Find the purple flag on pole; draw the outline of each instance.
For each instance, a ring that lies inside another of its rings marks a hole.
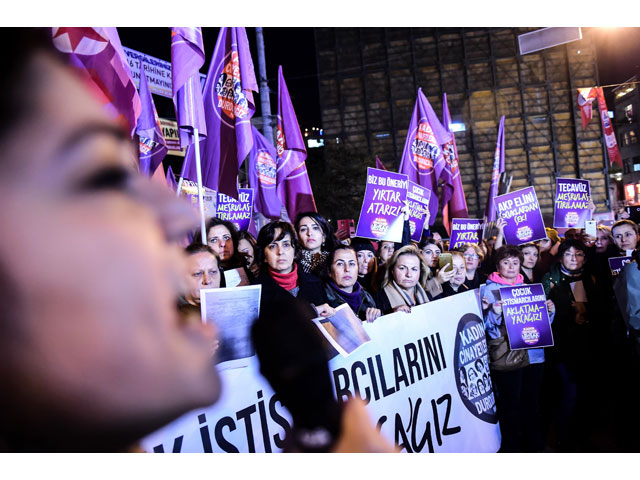
[[[248,171],[249,185],[256,192],[255,197],[255,209],[267,218],[276,219],[280,218],[282,204],[280,199],[277,194],[276,185],[277,156],[275,147],[254,127],[252,127],[253,137],[253,146],[249,155],[249,166]]]
[[[204,63],[205,59],[201,27],[171,27],[172,93],[180,135],[180,142],[182,149],[193,142],[193,130],[198,129],[199,136],[206,137],[207,133],[204,112],[203,99],[199,71]]]
[[[166,142],[163,136],[157,113],[148,84],[144,68],[145,61],[140,60],[140,73],[139,94],[141,102],[141,113],[137,124],[136,133],[139,138],[139,148],[140,172],[146,176],[151,177],[164,158],[167,152]]]
[[[499,179],[501,174],[505,169],[505,148],[504,125],[505,116],[503,115],[500,121],[492,171],[491,183],[485,211],[485,222],[492,222],[496,220],[496,213],[495,198],[498,194]]]
[[[376,156],[376,168],[382,170],[387,170],[386,168],[377,155]]]
[[[408,131],[399,172],[407,175],[410,180],[430,190],[431,194],[429,205],[430,216],[429,225],[434,224],[438,210],[438,178],[442,175],[446,164],[441,146],[449,140],[450,134],[442,125],[421,89],[419,89],[414,109]]]
[[[171,166],[168,166],[166,177],[167,185],[171,190],[175,192],[177,188],[177,181],[176,183],[175,175],[172,170]]]
[[[298,213],[306,211],[317,211],[307,172],[305,160],[307,155],[305,145],[285,81],[281,65],[278,71],[278,103],[276,136],[277,170],[277,190],[279,198],[286,208],[290,219],[294,220]]]
[[[255,110],[253,95],[258,89],[246,32],[243,27],[221,27],[211,62],[203,92],[205,117],[207,126],[207,138],[199,141],[202,163],[202,179],[205,186],[238,199],[237,180],[238,170],[251,150],[253,139],[250,120]],[[192,143],[187,150],[181,176],[193,180],[197,179],[195,160],[195,149]]]
[[[451,175],[452,191],[449,202],[444,204],[442,212],[443,219],[443,223],[449,234],[451,234],[451,223],[453,218],[468,218],[468,210],[459,168],[457,147],[455,142],[455,138],[450,126],[451,119],[448,107],[446,92],[443,95],[443,126],[451,135],[451,140],[443,146],[443,151],[444,157]]]
[[[133,80],[116,28],[112,27],[52,27],[53,42],[57,49],[69,55],[70,63],[77,68],[86,81],[88,86],[97,97],[109,114],[125,125],[133,137],[141,109],[140,99]]]

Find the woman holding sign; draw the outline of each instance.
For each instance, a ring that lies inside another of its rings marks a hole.
[[[482,293],[485,327],[489,349],[491,374],[497,395],[497,407],[502,437],[501,452],[542,451],[544,445],[542,435],[540,412],[540,395],[542,383],[545,357],[544,350],[540,348],[513,351],[509,350],[499,287],[524,285],[524,279],[520,271],[524,256],[518,247],[508,245],[500,248],[495,252],[495,263],[497,271],[490,274]],[[548,299],[546,304],[552,320],[555,310],[555,304]],[[513,353],[518,359],[511,364],[505,363],[505,358]]]
[[[399,311],[409,313],[412,306],[420,305],[429,302],[429,298],[425,290],[428,274],[428,268],[419,251],[414,245],[407,245],[395,251],[393,255],[386,266],[381,289],[375,296],[376,304],[383,314]]]

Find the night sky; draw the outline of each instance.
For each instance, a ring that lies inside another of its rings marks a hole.
[[[268,81],[271,91],[271,112],[275,114],[277,94],[277,73],[278,65],[282,65],[285,78],[301,128],[320,126],[320,109],[318,101],[318,83],[313,28],[286,28],[264,27],[264,38]],[[597,28],[595,37],[599,67],[599,78],[601,86],[621,83],[636,74],[640,75],[640,28]],[[135,28],[117,28],[123,45],[170,62],[170,28],[145,27]],[[204,27],[203,32],[206,60],[201,72],[206,74],[219,30],[217,27]],[[172,100],[154,94],[154,99],[160,116],[174,118]],[[258,69],[255,28],[246,28],[257,77]],[[260,115],[260,98],[256,96],[256,116]]]

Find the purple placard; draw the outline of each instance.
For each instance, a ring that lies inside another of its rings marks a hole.
[[[629,219],[635,223],[639,223],[640,221],[640,205],[634,205],[630,206],[626,206],[625,209],[626,212],[629,213]]]
[[[553,338],[546,303],[546,298],[542,284],[533,284],[510,287],[500,287],[503,315],[511,349],[514,350],[553,346]]]
[[[528,187],[523,189],[496,197],[496,207],[498,216],[501,216],[507,223],[504,229],[505,240],[507,244],[516,245],[537,241],[547,237],[543,220],[538,201],[536,196],[534,187]]]
[[[585,228],[585,220],[591,220],[591,212],[588,205],[591,198],[589,180],[572,179],[564,178],[556,178],[556,194],[554,208],[554,228]]]
[[[408,183],[407,198],[408,206],[410,211],[409,218],[411,230],[411,240],[418,242],[420,242],[426,217],[424,212],[428,211],[429,200],[431,195],[431,191],[424,187],[416,183],[409,180]]]
[[[451,234],[449,250],[452,251],[465,243],[479,244],[483,228],[482,220],[478,219],[472,219],[468,218],[462,219],[453,218],[452,223]]]
[[[408,177],[406,175],[393,172],[380,170],[368,167],[367,172],[367,181],[365,194],[356,232],[357,236],[371,239],[398,242],[402,241],[403,217],[401,210],[407,197]]]
[[[253,189],[249,188],[242,188],[238,190],[239,194],[239,201],[225,194],[218,192],[216,212],[216,217],[234,223],[238,231],[244,230],[248,230],[252,218],[253,200]]]
[[[623,256],[621,257],[613,257],[608,259],[609,264],[611,271],[612,276],[614,277],[618,276],[626,264],[630,263],[634,258],[630,256]]]

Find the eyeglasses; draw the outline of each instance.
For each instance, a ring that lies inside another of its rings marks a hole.
[[[480,258],[479,255],[475,254],[464,254],[464,257],[467,259],[478,259]]]

